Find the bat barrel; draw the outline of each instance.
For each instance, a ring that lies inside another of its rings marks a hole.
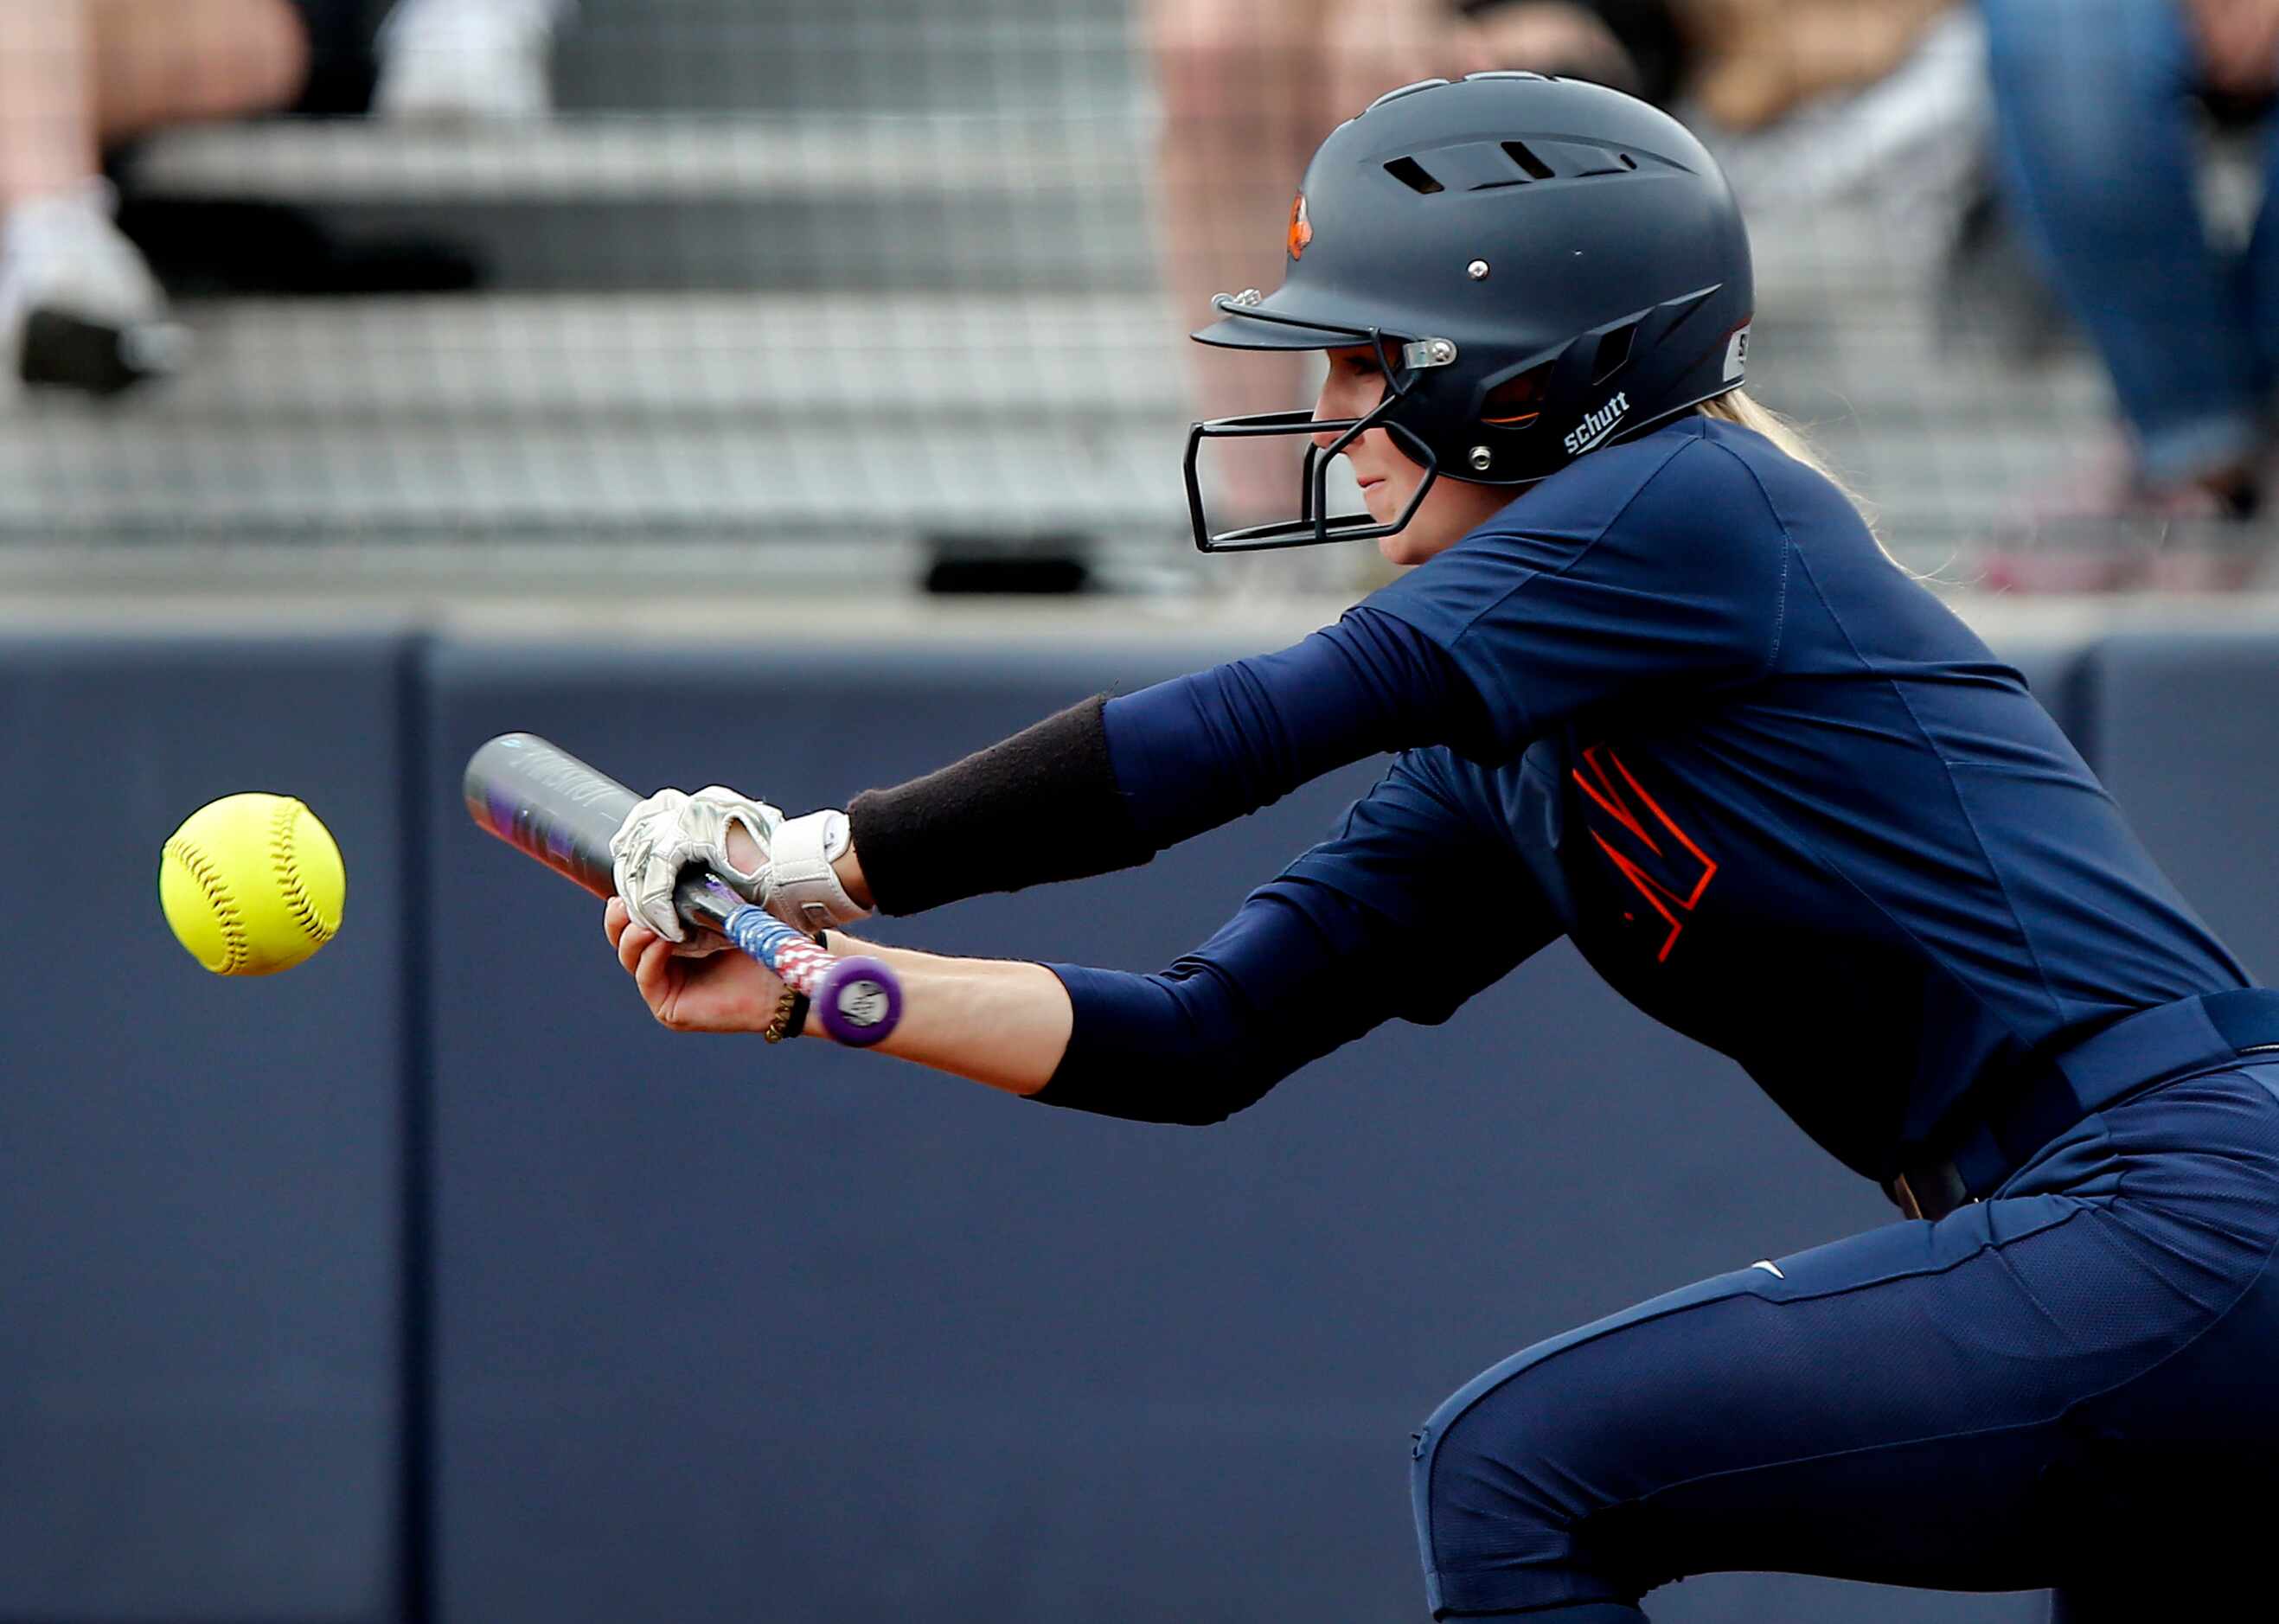
[[[463,795],[476,824],[602,898],[615,894],[609,842],[639,799],[633,791],[542,739],[524,732],[491,739],[471,757],[463,778]],[[833,957],[802,934],[745,901],[715,875],[692,871],[681,876],[673,897],[684,919],[717,929],[810,1000],[810,1007],[828,1034],[843,1045],[860,1047],[879,1043],[893,1030],[903,1009],[903,992],[893,970],[874,957]]]
[[[543,739],[527,733],[510,733],[491,739],[472,755],[463,778],[463,793],[470,815],[480,826],[601,897],[614,895],[609,841],[638,799],[633,791]]]

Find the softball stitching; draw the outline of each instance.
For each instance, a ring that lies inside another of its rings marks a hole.
[[[325,923],[305,888],[297,862],[294,829],[303,807],[296,801],[288,801],[280,806],[272,817],[271,841],[273,871],[280,885],[286,908],[305,935],[319,946],[327,941],[334,931]]]
[[[178,839],[169,841],[165,851],[196,882],[206,899],[223,936],[224,954],[223,973],[230,973],[242,967],[249,958],[249,945],[237,908],[219,872],[200,849]]]

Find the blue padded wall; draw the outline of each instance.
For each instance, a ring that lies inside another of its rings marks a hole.
[[[469,827],[457,806],[458,763],[494,732],[535,730],[641,787],[724,780],[802,808],[930,769],[1102,686],[1136,685],[1237,650],[729,655],[441,644],[430,663],[434,867],[437,1617],[452,1624],[641,1619],[1024,1624],[1419,1619],[1422,1601],[1406,1497],[1407,1434],[1450,1390],[1517,1346],[1681,1282],[1889,1220],[1882,1198],[1826,1161],[1730,1067],[1624,1008],[1561,946],[1434,1030],[1396,1025],[1301,1074],[1230,1124],[1200,1130],[1120,1123],[1031,1106],[879,1058],[658,1030],[608,954],[595,903]],[[961,905],[878,931],[909,946],[1152,968],[1202,937],[1370,779],[1360,768],[1125,875]],[[1694,1580],[1657,1597],[1657,1620],[2024,1620],[2040,1605],[1738,1574]]]
[[[2252,633],[2133,633],[2106,638],[2091,656],[2091,721],[2101,775],[2168,876],[2253,973],[2267,982],[2279,975],[2279,857],[2275,857],[2275,831],[2279,831],[2279,639]]]
[[[10,928],[0,935],[0,1030],[5,1030],[0,1134],[0,1618],[26,1620],[380,1620],[397,1612],[401,1107],[407,1065],[403,931],[405,649],[387,639],[260,642],[97,637],[0,639],[0,844],[10,854]],[[168,935],[155,896],[160,846],[180,820],[211,798],[249,788],[299,794],[335,832],[350,876],[343,932],[311,961],[283,977],[224,981],[198,968]]]

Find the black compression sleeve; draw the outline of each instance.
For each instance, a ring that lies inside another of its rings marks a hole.
[[[1096,696],[941,770],[895,787],[862,793],[848,807],[854,846],[874,903],[881,913],[907,915],[985,892],[1012,891],[1037,884],[1086,877],[1145,863],[1155,850],[1140,835],[1116,784],[1102,720],[1105,696]]]
[[[910,914],[978,894],[1099,874],[1146,862],[1155,851],[1257,809],[1322,773],[1381,751],[1486,737],[1477,696],[1444,651],[1408,624],[1362,605],[1289,649],[1234,662],[1116,699],[1093,698],[944,770],[892,789],[863,793],[849,805],[855,846],[876,905],[887,914]]]

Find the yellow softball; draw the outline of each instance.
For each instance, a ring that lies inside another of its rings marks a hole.
[[[159,879],[161,907],[176,937],[200,964],[219,975],[263,976],[299,964],[334,935],[341,920],[346,880],[340,852],[327,830],[301,801],[289,797],[249,792],[215,800],[190,816],[164,846]]]

